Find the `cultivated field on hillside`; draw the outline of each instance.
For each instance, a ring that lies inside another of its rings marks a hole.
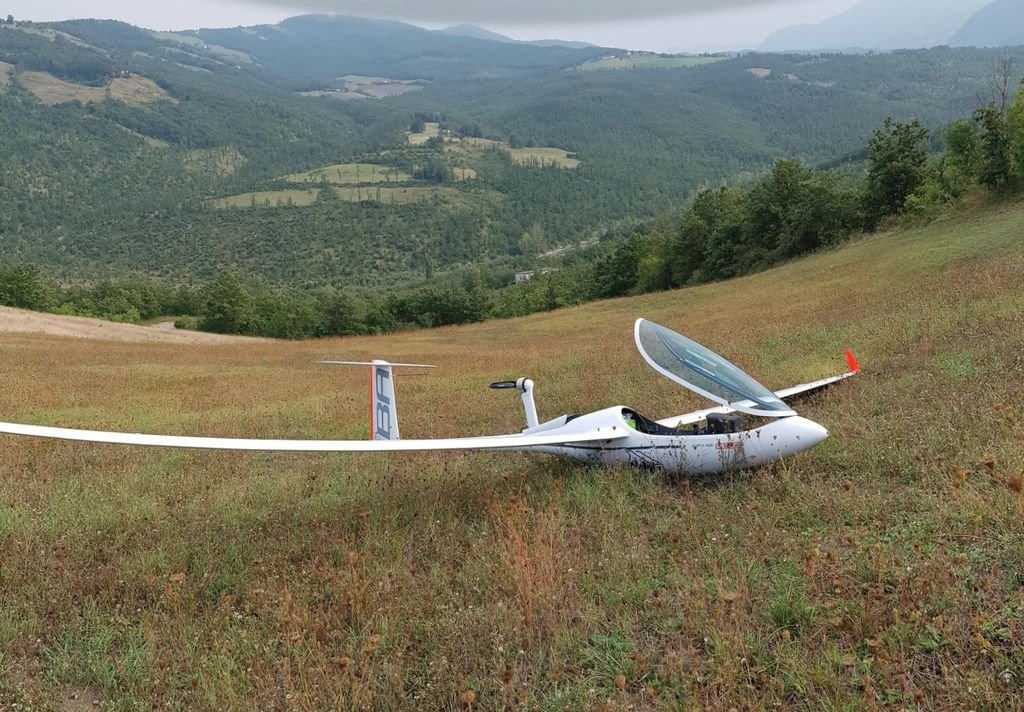
[[[630,54],[632,55],[608,57],[588,61],[575,68],[584,71],[616,70],[629,69],[649,69],[660,68],[667,69],[690,68],[718,62],[728,58],[723,56],[666,56],[651,54]]]
[[[462,194],[454,189],[441,186],[427,185],[399,187],[383,187],[379,185],[335,187],[330,188],[340,200],[351,202],[371,201],[388,204],[408,203],[431,199],[438,196],[451,199],[458,199]],[[315,203],[320,189],[297,190],[287,189],[272,191],[262,191],[237,195],[210,201],[217,208],[229,208],[307,206]]]
[[[365,372],[315,365],[319,358],[384,358],[440,364],[435,373],[397,376],[403,436],[416,437],[515,432],[523,421],[518,397],[486,389],[490,381],[528,374],[535,379],[542,418],[621,402],[660,417],[701,405],[646,367],[632,345],[632,321],[642,315],[699,339],[777,388],[840,371],[842,348],[853,347],[865,368],[859,377],[798,408],[832,432],[826,444],[774,468],[709,480],[673,482],[643,471],[590,469],[536,455],[279,455],[158,451],[2,438],[0,468],[0,706],[56,708],[95,701],[110,709],[166,706],[182,709],[681,709],[1018,709],[1024,706],[1024,484],[1024,289],[1023,204],[984,209],[918,230],[872,237],[751,277],[704,287],[596,304],[517,320],[382,337],[216,346],[95,342],[26,335],[0,339],[0,413],[3,419],[99,428],[215,435],[338,438],[367,436]]]
[[[174,99],[150,79],[134,74],[113,79],[104,86],[89,86],[64,81],[46,72],[24,71],[17,74],[19,83],[31,92],[44,104],[53,105],[76,101],[83,104],[101,102],[109,98],[129,104],[145,104],[165,100],[177,103]]]
[[[535,166],[544,166],[553,165],[561,168],[576,169],[581,162],[565,150],[558,148],[543,148],[535,147],[531,148],[506,149],[515,162],[522,165]]]
[[[410,145],[417,146],[425,144],[431,139],[440,135],[440,127],[439,123],[433,122],[428,122],[423,125],[423,130],[415,133],[407,132],[407,140]]]
[[[347,163],[327,166],[300,173],[290,174],[281,179],[296,183],[312,182],[319,184],[322,180],[334,185],[353,185],[411,181],[412,177],[406,172],[385,165],[362,163]]]

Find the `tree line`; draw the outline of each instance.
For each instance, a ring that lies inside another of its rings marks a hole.
[[[181,325],[215,332],[296,338],[387,332],[406,328],[440,326],[522,315],[600,299],[681,287],[755,272],[791,258],[842,242],[855,233],[874,230],[901,221],[930,219],[974,189],[1001,197],[1024,189],[1024,83],[1013,101],[991,102],[976,109],[971,118],[956,121],[943,132],[944,150],[929,151],[929,130],[918,121],[885,120],[868,141],[864,174],[853,179],[834,171],[814,169],[795,159],[778,160],[767,174],[744,187],[728,186],[701,189],[681,216],[664,215],[638,228],[625,228],[606,234],[599,245],[567,254],[560,269],[511,286],[512,269],[476,266],[450,271],[415,285],[395,288],[287,290],[224,268],[200,285],[172,285],[145,276],[101,281],[87,285],[62,286],[33,264],[17,264],[0,269],[0,304],[36,310],[137,322],[173,314]]]

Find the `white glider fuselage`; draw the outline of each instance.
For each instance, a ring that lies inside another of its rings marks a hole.
[[[732,433],[685,434],[658,434],[642,432],[626,422],[624,412],[633,412],[628,407],[617,406],[572,418],[563,416],[524,431],[524,435],[569,435],[603,428],[620,436],[611,440],[514,448],[524,452],[537,452],[562,456],[593,465],[646,467],[682,475],[699,475],[759,467],[806,450],[824,441],[829,432],[819,424],[798,416],[777,419],[755,428]]]

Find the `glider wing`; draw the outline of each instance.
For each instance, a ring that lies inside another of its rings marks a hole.
[[[98,431],[9,423],[0,423],[0,433],[16,435],[97,443],[201,449],[289,452],[373,452],[513,449],[540,446],[554,446],[571,443],[614,441],[628,436],[622,428],[610,426],[577,433],[540,435],[510,435],[441,439],[399,440],[296,440],[250,439],[161,435]]]

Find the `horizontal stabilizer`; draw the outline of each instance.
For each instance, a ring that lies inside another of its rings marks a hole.
[[[332,360],[321,360],[316,363],[327,365],[339,365],[362,366],[375,366],[383,363],[392,367],[415,368],[436,368],[435,365],[383,362],[379,361],[373,362],[342,361]]]

